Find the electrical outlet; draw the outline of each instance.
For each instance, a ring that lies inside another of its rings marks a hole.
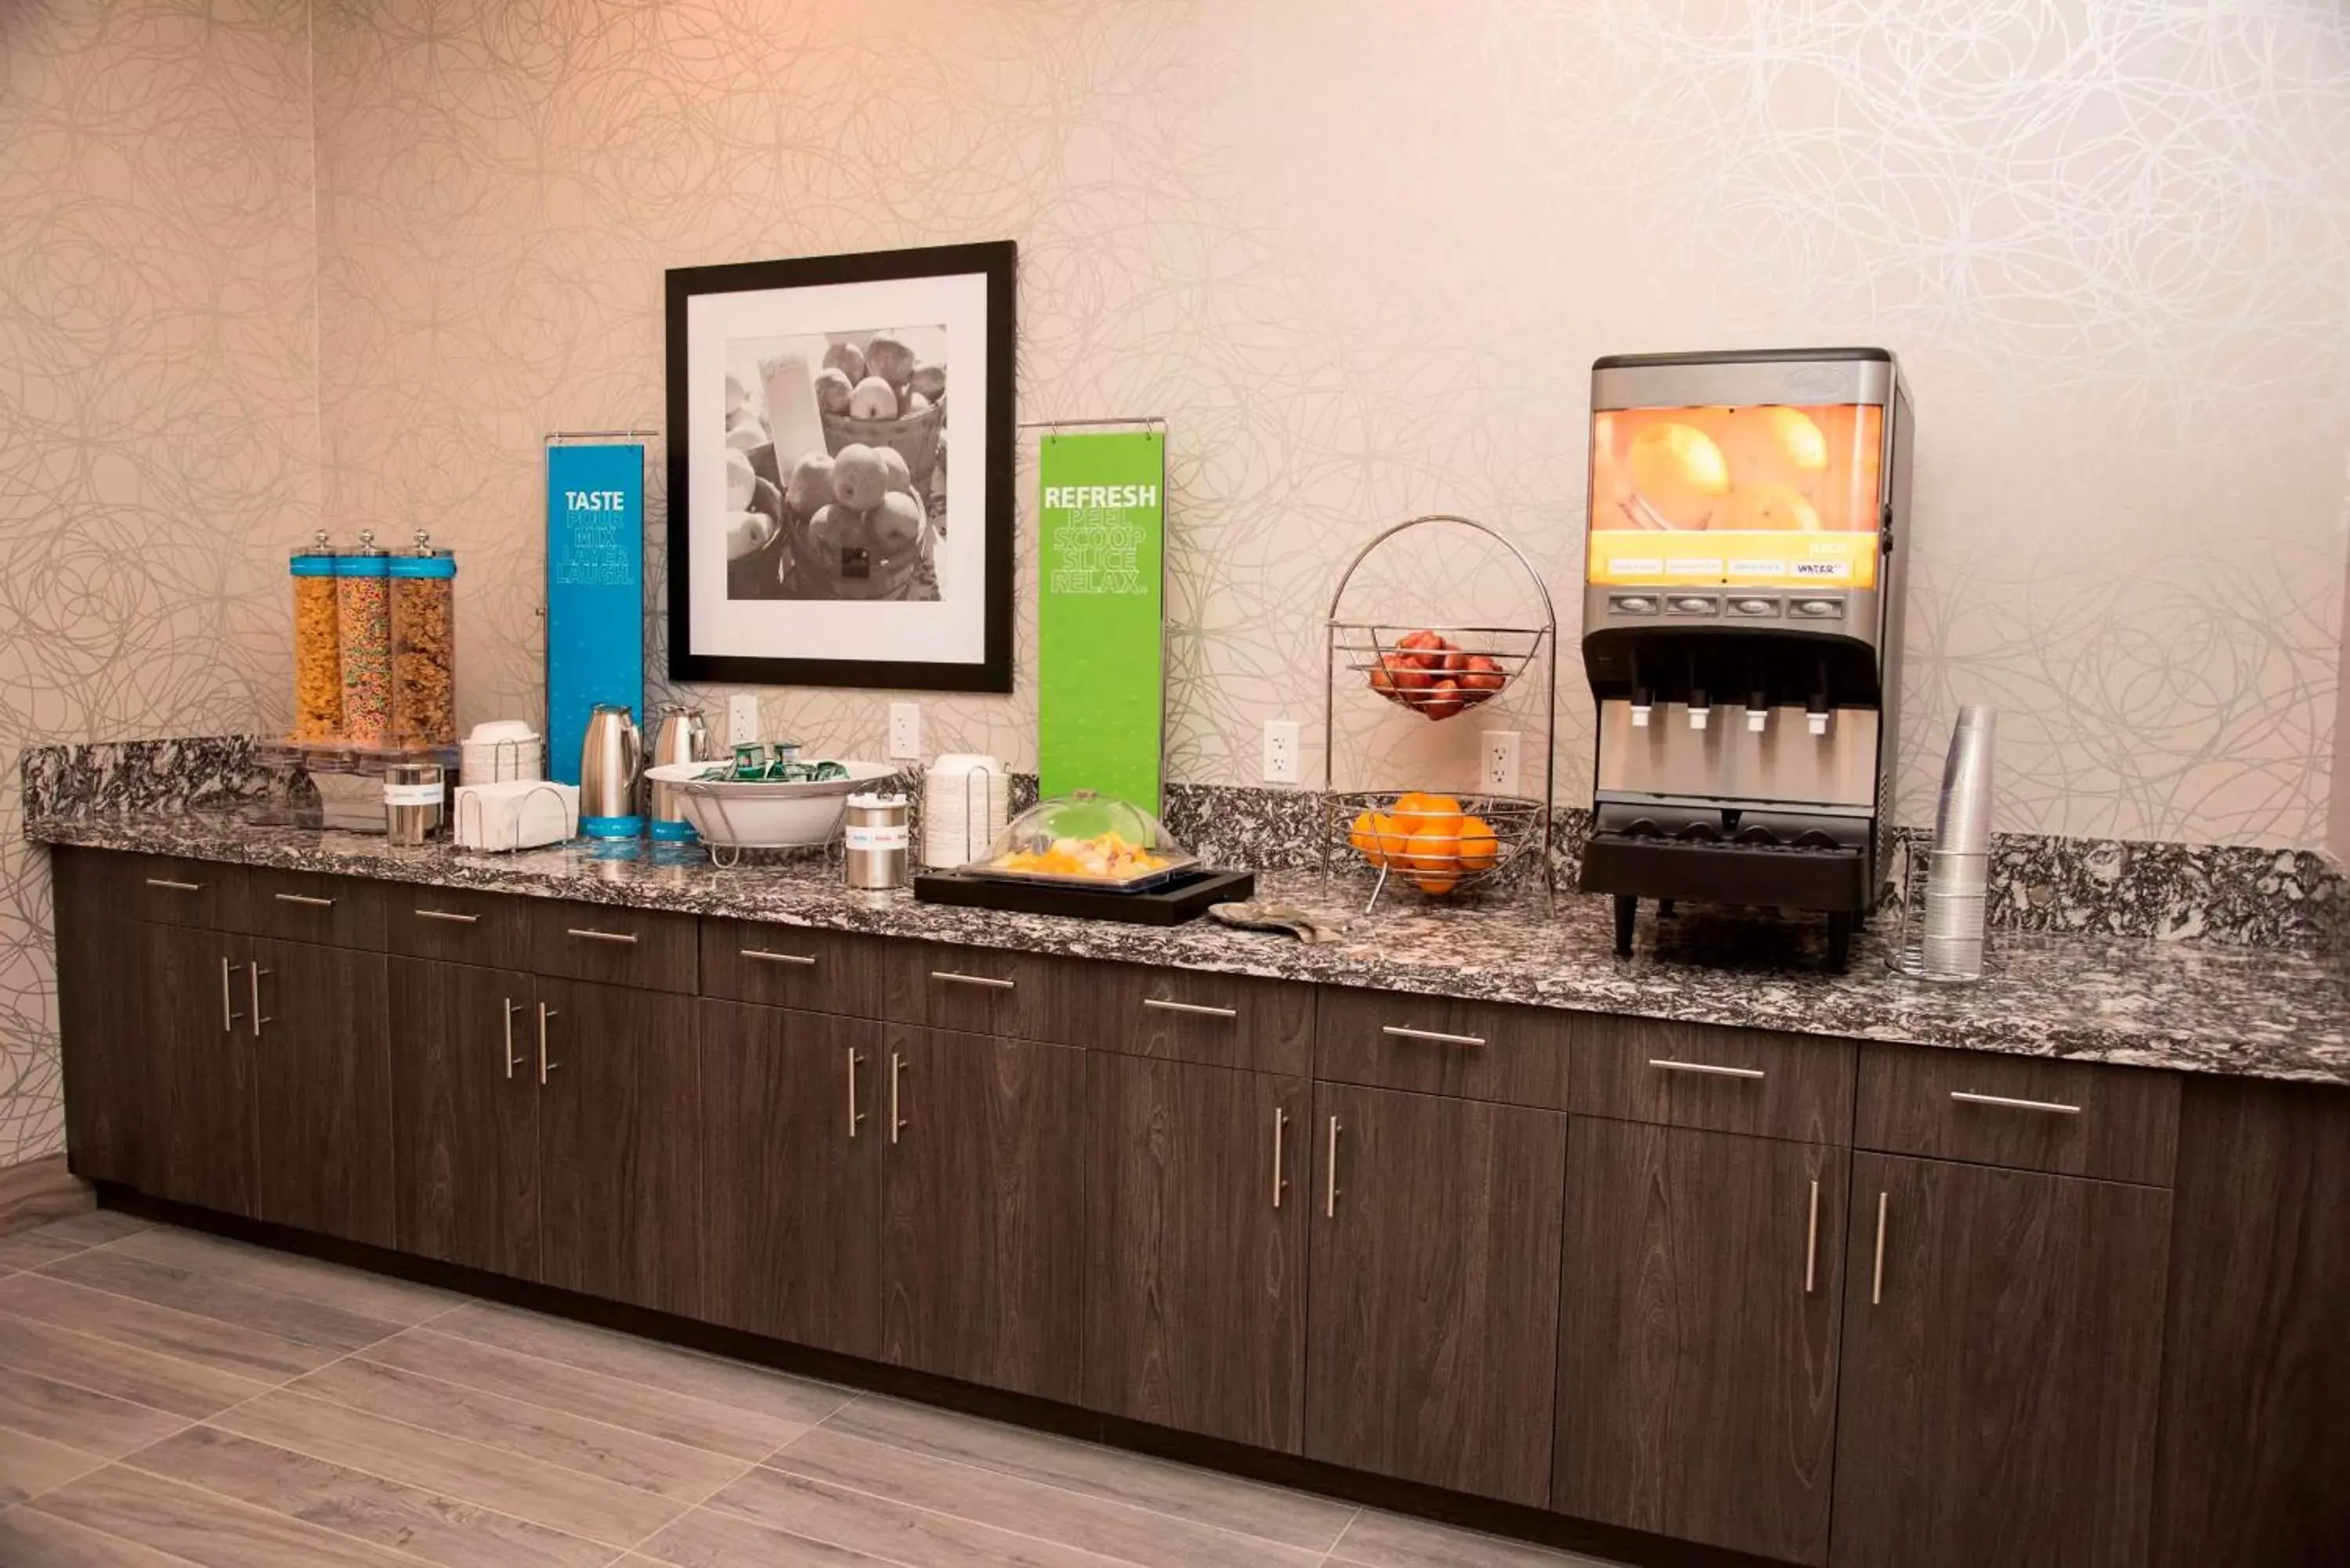
[[[1263,781],[1271,784],[1296,784],[1300,776],[1300,727],[1295,721],[1267,721],[1263,729],[1262,771]]]
[[[913,702],[891,702],[889,709],[889,756],[893,760],[919,761],[922,753],[920,704]]]
[[[729,698],[727,706],[728,742],[730,746],[755,742],[759,738],[759,701],[754,694],[736,694]]]
[[[1520,761],[1521,732],[1516,731],[1486,731],[1482,733],[1482,752],[1481,787],[1483,793],[1498,795],[1518,795],[1523,793]]]

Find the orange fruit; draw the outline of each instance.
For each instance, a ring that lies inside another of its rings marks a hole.
[[[1499,850],[1498,838],[1491,826],[1480,818],[1470,816],[1463,820],[1459,836],[1459,860],[1463,871],[1473,873],[1489,869],[1497,862]]]
[[[1382,854],[1382,863],[1399,864],[1400,858],[1408,849],[1412,829],[1409,823],[1399,817],[1378,813],[1373,819],[1374,833]]]
[[[1406,853],[1399,857],[1399,868],[1419,874],[1451,877],[1457,876],[1460,867],[1461,820],[1456,816],[1440,818],[1424,824],[1409,835]]]
[[[1452,875],[1432,874],[1422,874],[1413,877],[1414,884],[1422,893],[1433,896],[1450,895],[1457,886],[1458,878]]]
[[[1676,422],[1647,423],[1633,438],[1626,462],[1636,493],[1652,507],[1668,525],[1676,529],[1704,529],[1717,500],[1731,487],[1728,464],[1715,441],[1693,424]]]
[[[1367,810],[1357,815],[1350,825],[1349,844],[1375,867],[1385,866],[1386,855],[1380,841],[1382,819],[1378,815]]]
[[[1408,817],[1414,816],[1427,809],[1427,803],[1432,798],[1416,790],[1399,794],[1389,809],[1396,815]]]

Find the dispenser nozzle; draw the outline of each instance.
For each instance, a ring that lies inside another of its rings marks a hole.
[[[1808,732],[1814,736],[1824,736],[1828,732],[1830,713],[1824,710],[1810,710],[1805,716]]]
[[[1768,709],[1761,706],[1749,706],[1746,715],[1746,727],[1749,732],[1754,733],[1762,733],[1767,729]]]
[[[1708,728],[1710,714],[1710,708],[1693,704],[1688,710],[1689,724],[1691,731],[1703,731]]]

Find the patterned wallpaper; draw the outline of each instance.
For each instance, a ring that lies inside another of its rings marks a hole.
[[[285,718],[284,542],[311,526],[318,507],[308,16],[301,0],[0,0],[0,1167],[62,1147],[46,857],[19,839],[16,759],[27,742],[241,731]]]
[[[1022,244],[1022,416],[1164,415],[1171,421],[1172,773],[1195,782],[1250,781],[1265,718],[1318,719],[1322,607],[1346,556],[1386,521],[1442,508],[1505,524],[1529,550],[1567,617],[1560,791],[1586,789],[1589,720],[1572,661],[1588,361],[1607,351],[1862,340],[1900,351],[1921,411],[1904,783],[1913,816],[1929,797],[1940,738],[1960,701],[2001,705],[2005,828],[2295,846],[2324,842],[2338,689],[2350,403],[2350,13],[2335,0],[1690,0],[1668,5],[1508,0],[1439,8],[1395,0],[877,0],[849,7],[699,0],[8,0],[0,5],[0,531],[59,563],[0,585],[13,623],[0,742],[271,724],[283,716],[276,556],[312,524],[400,538],[421,524],[460,551],[463,720],[536,711],[539,449],[546,431],[660,424],[660,270],[677,265],[1009,236]],[[38,889],[8,861],[10,1057],[49,1072]],[[1034,711],[1014,698],[926,698],[927,743],[1034,761]],[[830,748],[878,750],[886,693],[765,692],[769,727]],[[1476,555],[1430,539],[1380,576],[1385,589],[1450,606],[1517,592]]]

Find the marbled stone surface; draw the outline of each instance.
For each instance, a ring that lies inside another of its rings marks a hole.
[[[1816,923],[1690,912],[1661,923],[1645,916],[1635,959],[1614,957],[1607,901],[1574,895],[1495,898],[1441,905],[1394,892],[1340,943],[1321,948],[1201,920],[1173,930],[922,905],[909,895],[847,892],[823,857],[720,871],[700,853],[639,846],[566,847],[510,856],[462,855],[443,846],[395,850],[378,838],[248,825],[229,813],[182,813],[168,816],[88,815],[28,820],[28,836],[52,842],[316,870],[1110,960],[1132,961],[1440,995],[1996,1052],[2350,1085],[2350,972],[2327,959],[2267,950],[2078,934],[2008,933],[1995,940],[1990,977],[1960,987],[1914,982],[1887,971],[1883,929],[1864,934],[1846,976],[1817,972],[1822,930]],[[1358,908],[1367,887],[1359,879],[1278,871],[1261,877],[1259,896],[1325,909]]]
[[[255,742],[248,736],[217,736],[26,747],[19,760],[25,818],[88,814],[161,813],[257,798],[266,793],[272,779],[257,759]]]

